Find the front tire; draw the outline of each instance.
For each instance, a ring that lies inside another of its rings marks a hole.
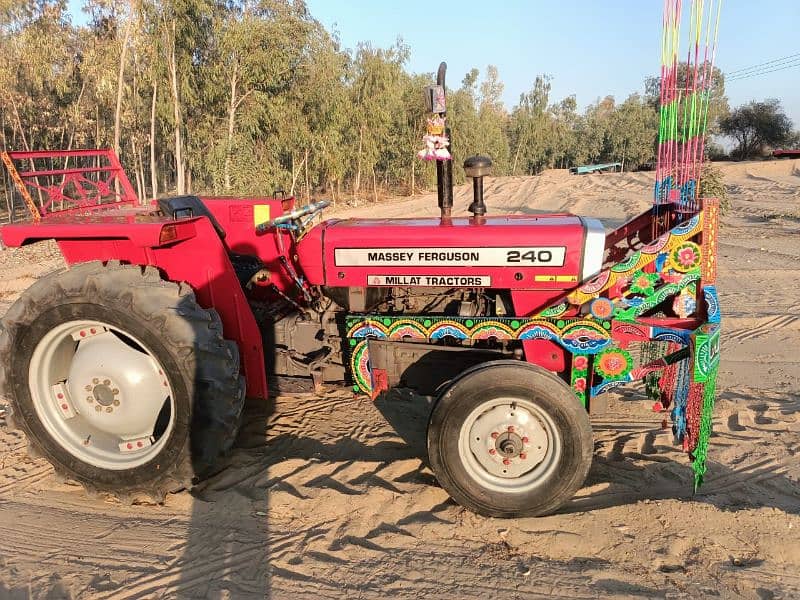
[[[591,465],[593,446],[589,417],[571,390],[561,379],[540,367],[519,361],[493,361],[468,370],[450,384],[439,397],[430,419],[428,431],[429,460],[439,483],[461,505],[484,516],[501,517],[538,516],[552,513],[573,496],[583,483]]]
[[[95,262],[82,264],[39,280],[14,303],[0,323],[0,392],[9,398],[13,424],[25,433],[33,453],[47,458],[62,476],[82,483],[88,490],[109,493],[127,501],[145,495],[161,502],[166,493],[181,490],[210,472],[221,455],[231,447],[237,433],[244,400],[244,380],[239,375],[239,353],[235,343],[224,340],[217,312],[201,308],[188,285],[164,281],[154,267]]]

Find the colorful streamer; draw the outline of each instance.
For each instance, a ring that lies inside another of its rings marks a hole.
[[[680,31],[683,7],[682,0],[665,0],[662,31],[659,131],[654,202],[657,212],[660,205],[672,204],[685,211],[697,211],[698,189],[704,154],[711,91],[713,86],[713,70],[716,53],[718,27],[722,0],[692,0],[689,12],[689,33],[685,64],[678,60],[682,55]]]

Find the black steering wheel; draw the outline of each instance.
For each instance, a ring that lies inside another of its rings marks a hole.
[[[330,206],[331,200],[321,200],[299,208],[256,226],[257,233],[263,233],[271,228],[279,227],[283,227],[297,231],[302,231],[307,223],[318,213]]]

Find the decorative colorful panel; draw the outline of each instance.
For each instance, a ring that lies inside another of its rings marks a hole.
[[[715,198],[703,199],[703,213],[704,217],[703,221],[702,244],[702,279],[704,284],[712,284],[716,283],[717,271],[717,244],[719,225],[719,213],[720,209],[719,200]]]
[[[521,340],[546,339],[560,344],[566,351],[590,354],[598,353],[611,343],[612,321],[579,318],[565,319],[478,317],[473,318],[405,316],[400,317],[380,316],[349,317],[347,324],[349,338],[373,338],[395,340],[413,339],[437,341],[448,336],[456,340]]]
[[[567,301],[574,305],[581,305],[598,297],[603,292],[631,284],[635,286],[642,285],[642,291],[633,293],[647,293],[658,278],[646,277],[653,272],[646,269],[661,256],[666,258],[679,249],[692,250],[696,248],[696,243],[689,247],[682,244],[703,230],[703,215],[700,213],[665,233],[649,244],[631,254],[628,258],[603,271],[596,277],[578,288],[567,296]],[[689,258],[686,250],[675,259],[680,263],[682,257]],[[637,275],[646,275],[639,281],[633,281]],[[657,270],[661,270],[664,265],[657,265]],[[698,266],[700,260],[698,255]]]
[[[693,382],[702,383],[706,381],[711,373],[717,369],[720,358],[720,338],[721,328],[718,323],[707,323],[698,328],[692,336],[693,340],[693,354],[694,358],[693,371]]]

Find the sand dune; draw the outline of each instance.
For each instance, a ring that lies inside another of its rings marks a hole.
[[[175,598],[343,598],[527,598],[660,597],[787,598],[800,596],[800,307],[795,285],[800,274],[800,164],[796,161],[722,164],[733,206],[723,220],[720,248],[720,287],[724,313],[723,358],[707,482],[698,495],[691,497],[691,467],[636,388],[609,397],[609,411],[593,419],[596,458],[585,486],[560,514],[538,519],[498,520],[478,517],[456,506],[438,486],[423,460],[428,400],[398,390],[374,404],[335,387],[320,395],[284,390],[268,403],[249,405],[243,430],[226,469],[190,493],[171,495],[164,506],[124,506],[88,496],[80,488],[56,480],[47,462],[27,457],[24,439],[0,425],[0,598]],[[554,170],[537,177],[489,178],[485,192],[490,213],[524,213],[561,210],[599,217],[612,227],[648,206],[653,181],[650,173],[573,176]],[[33,280],[61,263],[51,243],[0,252],[0,313]],[[334,211],[336,216],[376,213],[388,217],[437,214],[435,193]],[[460,185],[454,194],[457,212],[464,213],[471,190]]]

